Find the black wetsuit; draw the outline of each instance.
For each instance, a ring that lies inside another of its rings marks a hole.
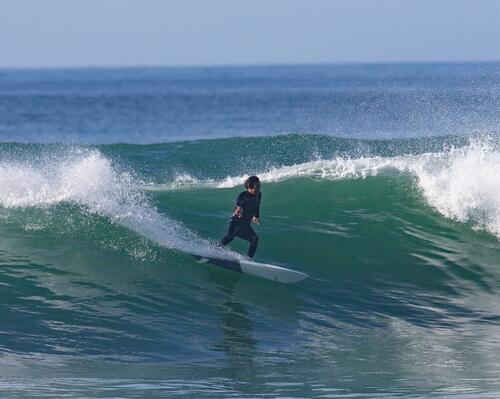
[[[260,192],[255,196],[247,191],[243,191],[237,198],[236,203],[236,207],[242,207],[241,218],[234,214],[231,218],[227,234],[221,241],[220,244],[224,246],[231,242],[236,236],[250,242],[250,246],[248,252],[248,256],[252,259],[256,251],[259,239],[257,235],[251,226],[251,224],[253,217],[259,218],[260,205],[262,194]]]

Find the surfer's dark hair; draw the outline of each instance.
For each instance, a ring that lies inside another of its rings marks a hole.
[[[251,176],[246,179],[244,184],[246,189],[251,188],[261,187],[260,186],[260,181],[258,177],[256,176]]]

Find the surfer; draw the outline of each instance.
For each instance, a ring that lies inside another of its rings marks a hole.
[[[231,242],[236,237],[250,242],[248,253],[248,258],[253,258],[257,249],[259,238],[251,226],[252,223],[260,224],[259,212],[261,199],[262,195],[260,191],[260,179],[256,176],[251,176],[244,182],[246,191],[241,192],[237,197],[234,210],[231,218],[226,236],[220,241],[220,245],[224,246]]]

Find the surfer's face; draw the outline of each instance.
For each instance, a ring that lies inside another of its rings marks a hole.
[[[248,191],[253,195],[255,195],[260,191],[260,187],[258,186],[254,186],[256,187],[248,187]]]

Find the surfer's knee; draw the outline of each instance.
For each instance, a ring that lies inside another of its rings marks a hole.
[[[231,242],[235,237],[235,235],[233,234],[227,234],[219,243],[220,246],[224,246]]]

